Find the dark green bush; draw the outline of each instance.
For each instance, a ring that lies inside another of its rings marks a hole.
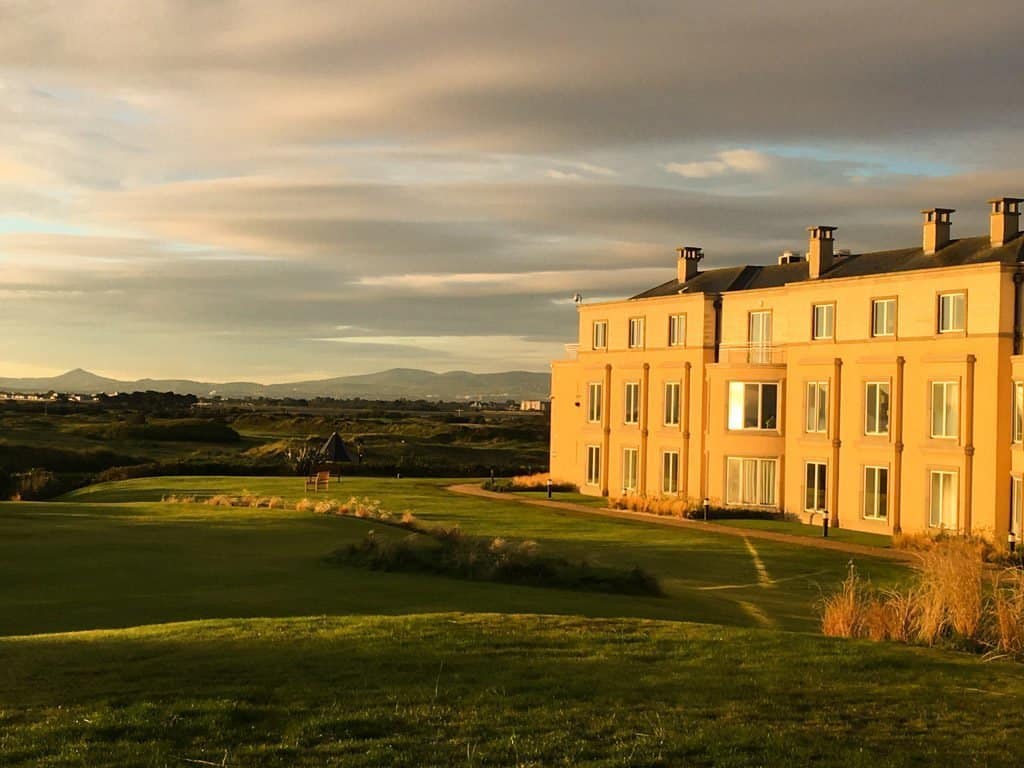
[[[465,535],[457,528],[429,528],[413,524],[398,524],[414,532],[399,540],[385,540],[371,532],[359,543],[331,553],[326,560],[332,564],[361,566],[375,570],[429,573],[467,580],[497,582],[530,586],[637,595],[661,596],[663,592],[656,578],[639,567],[627,570],[603,566],[593,566],[584,561],[574,562],[558,557],[546,557],[538,554],[536,543],[526,541],[514,542],[498,538],[492,539]]]

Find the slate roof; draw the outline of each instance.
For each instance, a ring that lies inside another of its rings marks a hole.
[[[1019,236],[1005,245],[995,248],[991,247],[989,237],[984,236],[954,240],[934,255],[925,255],[921,247],[837,256],[831,268],[821,275],[820,279],[834,279],[996,262],[1013,263],[1024,261],[1024,237]],[[680,293],[716,293],[778,287],[791,283],[807,281],[809,277],[808,264],[803,262],[778,265],[724,267],[703,271],[684,283],[673,279],[634,296],[630,300],[676,295]]]

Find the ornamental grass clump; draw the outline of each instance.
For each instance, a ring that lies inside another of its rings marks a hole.
[[[613,508],[648,514],[681,518],[686,515],[690,505],[685,500],[671,497],[660,497],[633,495],[627,495],[612,499],[609,505]]]
[[[987,549],[971,538],[948,538],[930,543],[920,551],[920,563],[910,584],[900,589],[877,590],[852,566],[840,589],[822,600],[821,627],[826,635],[929,645],[943,645],[977,652],[1024,658],[1024,571],[1016,567],[993,571],[985,562]]]

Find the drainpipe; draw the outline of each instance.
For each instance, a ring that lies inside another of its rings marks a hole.
[[[683,446],[682,451],[682,460],[680,464],[680,491],[683,499],[688,501],[688,485],[690,438],[690,411],[691,399],[690,395],[691,377],[691,363],[687,361],[684,366],[683,398],[682,429]]]
[[[976,449],[973,442],[974,432],[974,391],[976,356],[971,354],[967,356],[967,373],[965,385],[964,401],[966,406],[964,453],[965,457],[964,486],[963,490],[964,496],[964,534],[969,536],[972,526],[973,474],[973,457]]]
[[[834,358],[832,412],[832,464],[829,506],[832,527],[839,528],[839,484],[838,480],[841,442],[840,418],[842,358]]]
[[[714,352],[713,361],[719,363],[721,338],[721,318],[722,300],[721,295],[716,295],[713,301],[714,319],[714,327],[713,348]]]
[[[645,498],[647,489],[648,445],[649,378],[650,364],[644,362],[642,370],[642,380],[641,384],[642,394],[640,421],[640,433],[641,437],[639,463],[639,495]]]
[[[606,363],[603,388],[603,439],[601,460],[602,464],[602,496],[609,497],[609,474],[611,419],[611,380],[612,366]]]
[[[1024,283],[1024,274],[1019,267],[1013,274],[1014,292],[1013,346],[1013,355],[1019,355],[1022,351],[1022,336],[1021,319],[1022,309],[1021,284]]]
[[[900,533],[902,529],[901,522],[901,493],[903,440],[904,384],[904,375],[905,359],[902,355],[895,358],[897,362],[894,399],[895,404],[894,425],[894,453],[893,475],[891,491],[892,495],[893,533]]]

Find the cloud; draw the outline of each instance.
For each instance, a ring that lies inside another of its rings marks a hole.
[[[668,163],[664,168],[669,172],[688,178],[702,179],[729,173],[741,173],[754,174],[767,172],[774,167],[773,159],[764,153],[749,149],[735,149],[718,152],[716,159],[684,163]]]
[[[954,233],[987,232],[985,198],[1024,192],[1018,144],[1024,102],[1006,98],[1024,61],[1016,29],[999,16],[947,0],[822,5],[811,0],[765,5],[660,0],[627,6],[612,0],[504,3],[449,0],[363,4],[261,0],[210,3],[12,0],[0,12],[0,169],[0,374],[51,367],[55,360],[141,375],[285,378],[315,362],[331,375],[451,354],[491,365],[490,350],[458,341],[466,336],[513,336],[556,347],[577,333],[569,295],[626,296],[673,276],[676,245],[698,243],[707,252],[706,267],[772,262],[782,249],[802,248],[808,224],[836,224],[841,248],[884,248],[919,241],[918,209],[935,205],[955,207]],[[338,326],[353,326],[342,335],[391,339],[419,338],[413,349],[310,341],[339,335]],[[509,346],[508,365],[537,364],[533,347]]]

